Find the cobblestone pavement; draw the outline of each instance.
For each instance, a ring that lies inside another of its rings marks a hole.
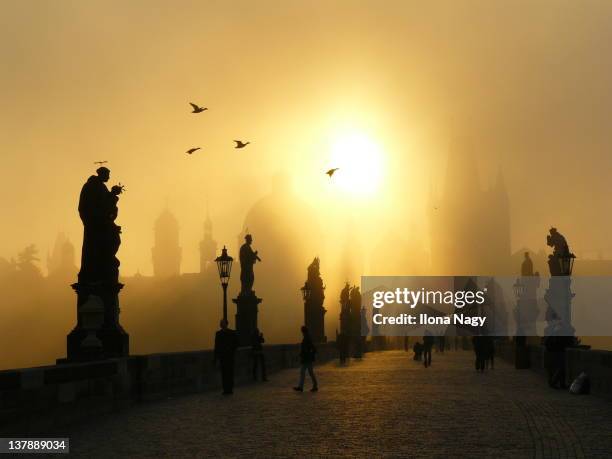
[[[270,382],[238,387],[233,397],[227,399],[216,393],[204,393],[140,405],[81,425],[70,433],[72,452],[82,456],[179,457],[336,457],[340,456],[363,457],[612,457],[612,402],[592,396],[572,396],[566,392],[549,389],[542,377],[528,370],[518,371],[503,362],[497,362],[494,370],[481,375],[473,371],[472,353],[460,351],[433,354],[433,365],[427,369],[400,350],[370,354],[346,367],[339,367],[335,362],[317,368],[321,389],[318,393],[296,393],[290,389],[296,382],[298,370],[287,370],[273,375]]]

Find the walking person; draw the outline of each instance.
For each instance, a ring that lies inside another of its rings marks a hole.
[[[305,326],[301,326],[301,331],[303,335],[303,339],[301,343],[300,352],[301,367],[300,370],[300,378],[298,386],[294,387],[295,391],[303,392],[306,371],[307,369],[313,385],[310,392],[314,392],[318,391],[318,383],[313,370],[313,364],[317,351],[310,336],[308,328]]]
[[[263,335],[257,327],[252,334],[251,343],[251,350],[253,361],[253,367],[252,371],[253,375],[253,380],[256,381],[257,379],[258,366],[261,366],[262,381],[267,381],[265,358],[263,351],[263,344],[265,340]]]
[[[431,362],[432,358],[431,356],[432,350],[434,343],[434,336],[426,329],[423,339],[423,360],[425,368],[431,366]]]
[[[494,369],[495,345],[493,337],[489,336],[485,336],[485,365],[487,369]]]
[[[413,360],[417,361],[421,361],[422,357],[423,347],[421,343],[417,341],[417,342],[414,343],[413,347],[414,357],[413,355]]]
[[[481,335],[476,335],[472,337],[473,348],[475,353],[475,368],[477,372],[483,373],[485,369],[486,352],[486,348],[485,337]]]
[[[238,346],[238,341],[235,331],[228,328],[228,321],[223,318],[220,322],[220,330],[216,332],[215,338],[214,359],[214,366],[219,360],[221,369],[223,391],[223,395],[229,395],[233,394],[234,378],[234,362],[235,352]]]

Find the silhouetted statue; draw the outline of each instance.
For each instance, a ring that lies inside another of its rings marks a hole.
[[[533,268],[533,263],[529,255],[529,252],[525,252],[524,255],[524,260],[521,266],[521,276],[532,276],[534,275]]]
[[[562,234],[558,232],[556,228],[552,227],[549,231],[550,233],[547,237],[547,245],[553,248],[553,257],[566,257],[570,255],[569,247],[567,242],[565,238]]]
[[[556,228],[552,227],[550,233],[547,237],[547,245],[553,248],[553,254],[548,256],[548,262],[551,276],[567,276],[571,274],[570,260],[576,257],[571,253],[567,242],[564,236],[558,232]]]
[[[110,192],[105,184],[110,179],[110,170],[105,167],[101,167],[96,170],[97,175],[92,175],[83,186],[80,195],[78,210],[84,226],[84,232],[81,265],[79,276],[79,283],[117,282],[118,276],[118,269],[121,262],[115,257],[121,243],[120,238],[121,228],[114,223],[118,213],[118,197],[122,190],[121,186],[114,186]]]
[[[238,339],[235,331],[228,328],[228,321],[224,319],[220,321],[220,330],[216,332],[215,338],[214,357],[214,365],[218,360],[220,363],[222,376],[223,394],[230,395],[233,393],[234,379],[234,364],[235,352],[238,346]]]
[[[320,273],[320,260],[317,256],[307,268],[307,280],[310,290],[322,294],[322,290],[324,289],[323,282]]]
[[[129,352],[129,335],[124,331],[119,322],[119,293],[123,286],[118,280],[120,263],[116,256],[121,242],[120,236],[121,228],[114,223],[118,215],[118,199],[124,188],[120,185],[116,185],[109,191],[106,185],[110,177],[110,170],[103,166],[96,170],[97,174],[90,177],[81,189],[78,209],[84,228],[81,265],[77,283],[71,285],[77,294],[77,324],[67,337],[67,358],[58,361],[83,361],[127,356]]]
[[[346,282],[345,287],[342,289],[340,297],[340,301],[341,305],[345,305],[349,304],[350,298],[350,286],[348,282]]]
[[[254,275],[254,264],[258,261],[262,262],[258,255],[258,252],[253,250],[251,246],[253,238],[249,233],[245,237],[245,243],[241,246],[239,254],[241,269],[240,279],[241,281],[241,295],[247,295],[253,293]]]
[[[304,320],[305,326],[309,329],[313,342],[318,343],[326,341],[325,333],[324,318],[326,310],[323,306],[325,297],[324,293],[325,287],[320,272],[320,260],[317,256],[307,268],[307,279],[305,285],[310,293],[304,298]]]

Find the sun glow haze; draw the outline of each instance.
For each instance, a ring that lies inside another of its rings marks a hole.
[[[348,194],[364,196],[370,196],[377,192],[380,187],[383,175],[383,153],[380,147],[374,140],[364,133],[356,131],[348,131],[341,134],[331,143],[329,168],[338,168],[332,179],[335,185]]]

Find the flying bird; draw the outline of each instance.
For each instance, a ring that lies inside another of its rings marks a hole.
[[[325,173],[331,178],[336,171],[340,169],[338,168],[333,168],[329,170]]]
[[[244,142],[240,140],[234,140],[234,141],[236,144],[235,148],[238,149],[240,149],[246,147],[246,146],[251,143],[249,141],[245,142]]]
[[[186,153],[190,155],[197,151],[201,149],[201,147],[196,147],[192,148],[186,151]]]
[[[190,102],[189,104],[192,106],[193,110],[191,113],[196,113],[194,114],[200,113],[206,110],[208,110],[209,109],[205,107],[201,107],[195,104]]]
[[[108,163],[108,161],[104,160],[106,161],[95,161],[94,164],[102,165],[103,164]]]

